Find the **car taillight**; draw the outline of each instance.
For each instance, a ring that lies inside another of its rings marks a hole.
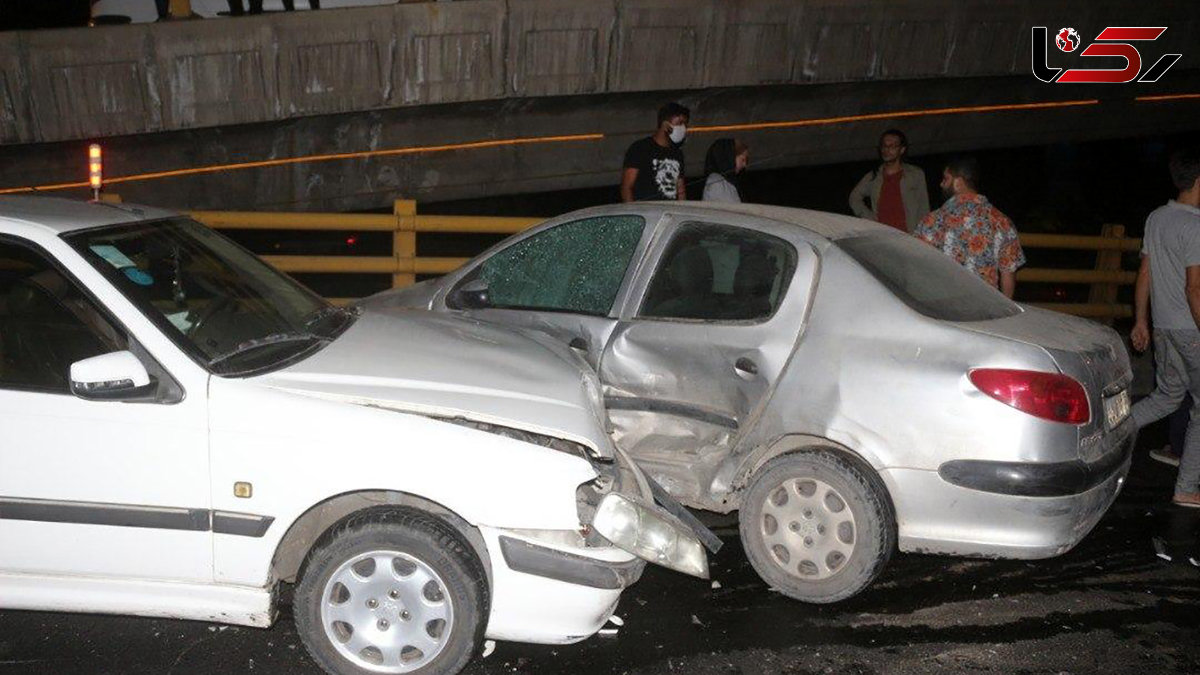
[[[976,369],[969,372],[969,380],[981,391],[1001,402],[1031,415],[1053,421],[1074,424],[1084,424],[1090,419],[1090,409],[1086,392],[1080,383],[1065,375],[1035,371],[1008,369]]]

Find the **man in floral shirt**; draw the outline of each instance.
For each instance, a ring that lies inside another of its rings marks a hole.
[[[985,197],[977,192],[979,173],[978,163],[972,158],[963,158],[950,161],[944,170],[940,186],[948,199],[940,208],[927,214],[913,231],[914,235],[937,248],[968,269],[978,274],[988,283],[999,288],[1010,299],[1015,289],[1015,271],[1026,262],[1015,228],[1010,219],[993,206]]]

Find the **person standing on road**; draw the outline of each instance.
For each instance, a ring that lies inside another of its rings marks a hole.
[[[690,110],[676,102],[665,104],[658,112],[658,122],[655,134],[632,143],[625,153],[620,189],[621,202],[650,200],[685,200],[684,156],[680,147],[684,141],[690,116]]]
[[[897,129],[889,129],[880,136],[878,150],[882,163],[862,178],[850,193],[849,202],[853,214],[858,217],[877,221],[907,232],[911,232],[930,210],[928,191],[924,172],[919,167],[903,162],[908,148],[907,138],[903,132]]]
[[[940,186],[947,200],[940,208],[926,215],[912,233],[938,249],[981,277],[993,287],[998,287],[1005,296],[1012,298],[1015,290],[1015,271],[1026,262],[1015,228],[1010,220],[977,191],[980,173],[977,161],[972,157],[951,160],[945,168]]]
[[[1150,395],[1133,406],[1131,415],[1139,429],[1176,411],[1186,393],[1190,393],[1194,402],[1200,402],[1200,150],[1191,148],[1175,152],[1169,160],[1170,175],[1178,193],[1177,198],[1158,208],[1147,217],[1141,262],[1135,289],[1135,324],[1131,334],[1132,346],[1139,351],[1144,351],[1152,340],[1148,322],[1152,317],[1156,380],[1156,388]],[[1200,408],[1194,403],[1184,440],[1172,502],[1177,505],[1200,509]]]
[[[742,201],[738,187],[738,178],[748,163],[748,147],[744,142],[730,138],[720,138],[713,142],[709,148],[705,161],[705,170],[706,180],[702,198],[705,201],[738,203]]]

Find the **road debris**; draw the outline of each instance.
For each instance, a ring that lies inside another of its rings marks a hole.
[[[484,647],[480,658],[485,658],[489,656],[494,652],[496,645],[495,640],[486,640],[484,643]]]

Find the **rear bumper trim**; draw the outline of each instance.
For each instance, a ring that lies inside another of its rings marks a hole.
[[[1125,465],[1131,455],[1137,432],[1131,432],[1113,450],[1094,462],[1074,461],[1051,463],[1008,462],[977,460],[956,460],[944,463],[938,469],[939,476],[947,482],[957,486],[993,493],[1017,496],[1044,497],[1055,497],[1081,494],[1105,482]]]

